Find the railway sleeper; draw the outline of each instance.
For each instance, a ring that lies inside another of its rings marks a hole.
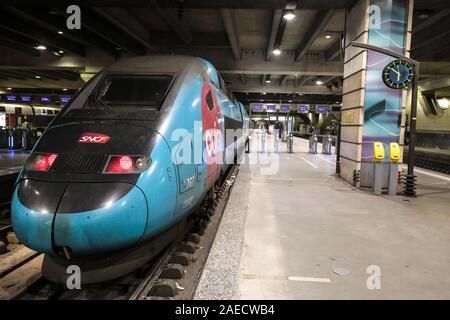
[[[196,244],[199,244],[201,239],[201,236],[199,234],[195,233],[189,233],[186,238],[187,243],[188,242],[192,242]]]
[[[192,254],[195,253],[196,248],[196,244],[192,242],[188,241],[189,242],[183,242],[177,247],[176,251],[179,252],[183,252]]]
[[[183,266],[188,266],[192,260],[192,255],[188,253],[182,252],[175,252],[170,258],[169,263],[182,265]]]
[[[168,298],[170,298],[176,296],[178,292],[177,286],[175,281],[171,280],[164,279],[164,280],[160,279],[156,279],[154,283],[149,292],[149,296]]]
[[[164,268],[159,277],[161,279],[182,279],[186,271],[185,270],[181,264],[174,264],[168,263]]]

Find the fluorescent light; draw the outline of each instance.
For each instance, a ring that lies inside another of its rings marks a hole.
[[[58,34],[62,35],[63,33],[63,31],[58,31]]]
[[[418,15],[419,20],[420,19],[426,19],[430,17],[430,14],[425,12]]]
[[[38,75],[33,76],[37,79],[38,79],[42,78]]]
[[[289,104],[290,103],[294,102],[292,100],[288,100]]]
[[[264,81],[267,83],[271,83],[271,81],[272,80],[268,79]]]
[[[61,89],[64,91],[65,91],[69,90],[66,88]]]
[[[283,16],[283,18],[287,20],[288,21],[290,21],[294,19],[295,18],[295,14],[293,10],[288,10],[288,12],[287,10]]]
[[[61,54],[63,54],[65,52],[62,50],[57,51]]]
[[[12,88],[10,87],[5,88],[8,90],[12,90]]]
[[[281,50],[278,48],[276,48],[271,52],[275,55],[280,55],[281,54]]]
[[[47,49],[47,47],[43,45],[39,45],[34,48],[41,51],[43,51]]]
[[[439,105],[441,109],[447,109],[449,107],[450,103],[450,101],[449,100],[445,98],[440,98],[442,99],[437,99]]]
[[[323,82],[319,80],[317,80],[316,83],[316,85],[323,85]]]
[[[330,39],[331,37],[331,35],[326,35],[325,37],[326,39]]]
[[[266,95],[266,92],[261,93],[264,95]]]

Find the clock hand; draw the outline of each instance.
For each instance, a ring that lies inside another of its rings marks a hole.
[[[401,75],[400,66],[398,66],[397,81],[401,81],[400,80]]]
[[[398,75],[399,75],[399,72],[396,70],[390,67],[387,69],[391,70]]]

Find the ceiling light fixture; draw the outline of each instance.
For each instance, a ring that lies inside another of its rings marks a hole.
[[[445,110],[445,109],[449,108],[450,104],[450,101],[449,100],[445,98],[440,98],[442,99],[437,99],[439,105],[441,109]]]
[[[330,39],[331,37],[331,35],[326,35],[325,37],[326,39]]]
[[[58,31],[58,34],[63,35],[63,31]]]
[[[57,51],[60,53],[58,54],[64,54],[64,51],[62,50]]]
[[[288,21],[290,21],[294,19],[295,18],[295,14],[293,10],[286,10],[283,16],[284,19]]]
[[[47,47],[43,45],[39,45],[34,48],[41,51],[43,51],[47,49]]]
[[[323,81],[317,80],[316,83],[316,85],[323,85]]]
[[[271,83],[271,81],[272,80],[269,79],[265,80],[265,83]]]
[[[275,55],[280,55],[281,54],[281,50],[278,48],[276,48],[271,52]]]
[[[38,75],[33,76],[37,79],[41,79],[42,78]]]
[[[65,91],[69,90],[66,88],[61,89],[64,91]]]
[[[262,92],[263,95],[266,95],[266,92]]]
[[[8,90],[12,90],[12,88],[10,87],[5,88]]]

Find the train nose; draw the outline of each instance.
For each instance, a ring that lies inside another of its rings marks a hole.
[[[27,216],[26,229],[22,228],[21,223],[15,223],[15,228],[19,238],[26,238],[25,244],[32,248],[49,253],[49,246],[51,246],[53,253],[79,256],[119,250],[137,243],[143,235],[147,222],[147,204],[143,192],[137,187],[130,183],[114,182],[107,183],[67,183],[57,206],[50,218],[48,213],[43,213],[36,208],[25,208],[27,204],[23,204]],[[50,182],[43,183],[46,188],[42,187],[43,182],[39,182],[40,190],[51,190],[47,184],[54,184]],[[29,223],[33,220],[36,222],[41,221],[43,216],[47,223]],[[43,228],[43,230],[30,230],[30,228]],[[28,186],[34,182],[27,181]],[[54,193],[53,198],[59,196]],[[28,235],[34,234],[33,238]],[[51,239],[51,244],[47,243]]]

